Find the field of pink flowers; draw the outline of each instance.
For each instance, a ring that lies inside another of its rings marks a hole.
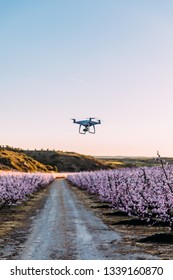
[[[54,176],[53,174],[41,173],[31,173],[11,172],[0,172],[0,208],[1,208],[6,205],[10,205],[19,204],[24,201],[32,194],[41,188],[48,185],[49,184],[54,180]]]
[[[88,172],[82,172],[67,176],[67,178],[73,185],[86,190],[90,193],[96,194],[102,202],[107,202],[114,209],[120,210],[127,213],[129,216],[133,216],[153,222],[160,221],[167,223],[173,230],[173,165],[161,164],[160,166],[150,167],[143,167],[118,169],[116,170]]]

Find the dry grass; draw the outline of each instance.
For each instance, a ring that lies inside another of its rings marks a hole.
[[[12,233],[14,230],[22,228],[28,226],[28,220],[31,215],[36,215],[36,214],[39,209],[44,203],[45,202],[47,193],[48,193],[49,187],[42,189],[33,195],[32,195],[28,201],[24,202],[20,205],[12,206],[7,206],[3,207],[0,211],[0,222],[1,220],[0,227],[0,238],[1,238]]]

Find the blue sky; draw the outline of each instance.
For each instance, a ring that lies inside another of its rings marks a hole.
[[[162,156],[173,156],[173,81],[172,77],[173,69],[173,1],[147,0],[143,1],[131,0],[34,0],[27,1],[17,0],[0,0],[0,92],[1,108],[0,112],[1,126],[1,145],[10,145],[16,147],[33,149],[46,148],[67,151],[72,151],[92,155],[156,156],[157,149]],[[96,135],[79,135],[77,126],[72,123],[71,118],[83,119],[91,116],[102,119],[102,124],[96,127]]]

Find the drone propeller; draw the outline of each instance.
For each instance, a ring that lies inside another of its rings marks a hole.
[[[77,120],[74,118],[70,119],[74,122]]]

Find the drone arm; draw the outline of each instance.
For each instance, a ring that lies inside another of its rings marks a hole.
[[[101,121],[99,119],[98,122],[95,122],[94,125],[101,124]]]

